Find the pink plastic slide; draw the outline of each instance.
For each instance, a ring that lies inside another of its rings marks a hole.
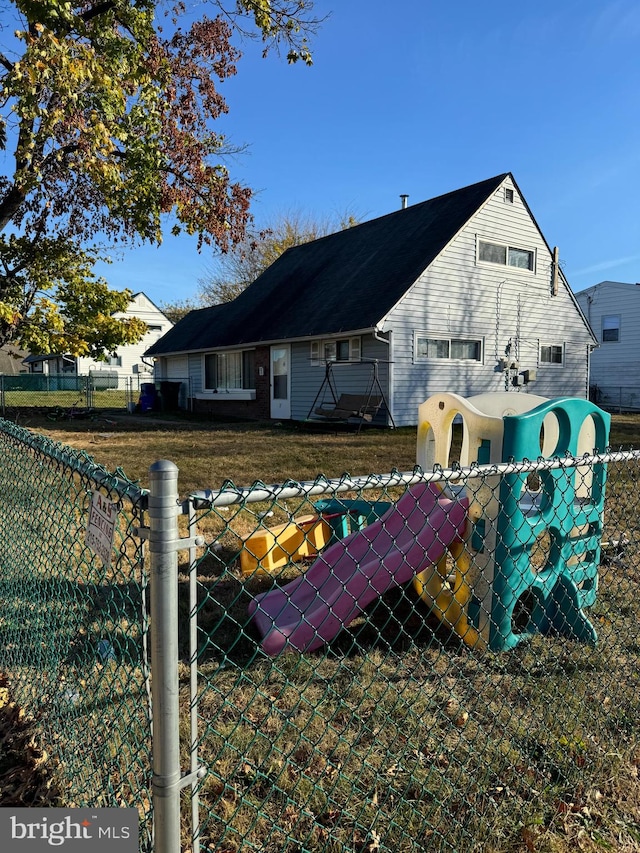
[[[379,520],[328,548],[303,575],[283,587],[259,595],[250,603],[249,612],[263,637],[262,649],[271,656],[286,650],[313,651],[332,639],[365,609],[371,601],[393,587],[405,584],[417,573],[438,562],[448,546],[463,536],[466,522],[468,505],[467,499],[454,500],[447,498],[435,484],[420,484],[413,487]]]

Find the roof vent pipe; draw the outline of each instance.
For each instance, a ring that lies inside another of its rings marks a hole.
[[[401,209],[406,209],[407,207],[409,195],[407,194],[402,194],[400,195],[401,203]]]

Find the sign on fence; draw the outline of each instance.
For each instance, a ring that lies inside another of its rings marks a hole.
[[[104,565],[108,566],[111,562],[113,542],[118,511],[117,505],[106,498],[99,491],[92,492],[92,497],[85,541],[92,551],[101,557]]]

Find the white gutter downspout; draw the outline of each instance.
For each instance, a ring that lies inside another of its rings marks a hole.
[[[394,391],[393,372],[391,363],[393,362],[393,354],[392,331],[388,332],[386,337],[375,327],[373,333],[374,339],[379,342],[386,344],[388,348],[388,363],[387,380],[388,384],[387,393],[387,402],[392,423],[395,423],[394,410]]]

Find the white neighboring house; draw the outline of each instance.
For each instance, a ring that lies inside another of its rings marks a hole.
[[[591,355],[590,378],[591,396],[596,403],[605,407],[640,411],[640,284],[605,280],[578,293],[576,297],[590,325],[599,344]]]
[[[141,291],[132,296],[130,304],[125,312],[117,312],[114,316],[119,319],[137,317],[143,320],[147,325],[147,332],[138,344],[120,346],[115,354],[102,361],[87,357],[58,356],[46,355],[40,356],[32,355],[23,360],[31,373],[65,374],[102,374],[105,379],[105,387],[116,387],[127,377],[139,375],[141,381],[153,381],[153,361],[149,359],[143,360],[144,352],[172,328],[173,324],[155,304]]]

